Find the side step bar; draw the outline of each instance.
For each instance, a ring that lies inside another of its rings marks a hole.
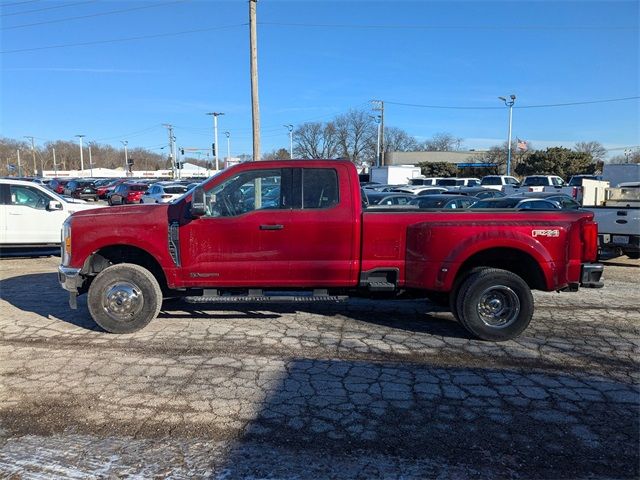
[[[345,302],[349,296],[329,295],[326,290],[315,290],[311,294],[303,294],[307,292],[272,292],[264,294],[262,290],[249,290],[248,295],[220,295],[217,290],[204,290],[203,296],[188,296],[183,299],[189,303],[199,304],[206,303],[223,303],[227,304],[246,303],[302,303]]]

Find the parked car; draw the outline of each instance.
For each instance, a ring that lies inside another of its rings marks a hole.
[[[402,187],[403,185],[380,184],[370,184],[363,187],[366,191],[389,192],[394,190],[394,189]]]
[[[540,198],[524,198],[521,196],[511,196],[507,197],[483,199],[476,202],[469,208],[476,209],[501,209],[524,210],[559,210],[560,208],[557,204],[548,200]]]
[[[415,196],[408,194],[391,194],[387,192],[367,192],[366,195],[369,205],[405,205],[409,203]]]
[[[556,204],[558,208],[565,209],[576,210],[581,208],[581,204],[568,195],[554,192],[524,192],[522,193],[511,195],[514,197],[521,197],[547,200]]]
[[[479,199],[503,197],[507,195],[501,191],[489,188],[481,187],[461,187],[453,191],[450,193],[455,193],[475,197]]]
[[[55,192],[59,194],[64,194],[64,190],[65,186],[73,179],[63,179],[55,178],[53,179],[52,179],[48,186],[48,188]]]
[[[141,196],[141,203],[167,203],[179,197],[188,191],[188,186],[173,183],[169,184],[156,183],[150,186],[148,190]]]
[[[0,248],[5,249],[32,247],[52,247],[60,244],[60,232],[63,223],[68,216],[78,211],[97,207],[84,202],[76,203],[69,202],[54,192],[34,182],[9,179],[0,179]]]
[[[474,198],[462,195],[448,194],[433,194],[435,195],[421,196],[413,199],[409,204],[419,207],[417,208],[450,209],[462,209],[467,208],[473,204],[475,200]]]
[[[502,175],[488,175],[481,178],[480,186],[487,188],[498,190],[502,190],[504,186],[508,186],[517,187],[521,185],[520,181],[514,177],[510,176]]]
[[[113,179],[107,183],[101,185],[96,188],[99,199],[108,199],[108,197],[115,189],[119,185],[129,180],[125,178],[116,178],[118,179]]]
[[[480,180],[477,178],[463,178],[452,177],[448,178],[444,178],[437,181],[436,184],[438,186],[450,188],[451,187],[469,187],[480,186]]]
[[[93,180],[89,179],[76,179],[67,183],[64,189],[64,194],[74,198],[96,201],[98,200],[98,194]]]
[[[408,184],[416,186],[436,186],[439,180],[443,179],[443,177],[416,177],[410,179]]]
[[[561,177],[552,175],[533,175],[525,177],[522,183],[522,187],[545,187],[549,186],[556,187],[562,187],[566,185],[564,181]]]
[[[150,185],[139,183],[122,183],[115,188],[115,189],[108,198],[109,205],[141,203],[141,199],[143,195],[148,189]]]
[[[398,193],[402,193],[414,195],[424,195],[441,194],[447,192],[447,189],[443,187],[421,186],[403,186],[394,188],[389,192]]]
[[[602,176],[600,175],[575,175],[571,177],[569,181],[568,186],[573,187],[579,187],[583,186],[583,180],[602,180]]]

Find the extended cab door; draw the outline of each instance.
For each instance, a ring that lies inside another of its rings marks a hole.
[[[290,281],[299,286],[352,286],[356,280],[358,268],[359,248],[357,231],[360,227],[359,214],[353,204],[349,174],[346,166],[338,164],[333,168],[295,168],[293,178],[293,205],[288,233],[293,241],[288,247],[290,263]],[[359,185],[353,187],[358,189]]]

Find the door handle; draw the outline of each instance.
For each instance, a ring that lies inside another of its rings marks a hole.
[[[284,225],[278,224],[272,224],[270,225],[260,225],[260,230],[282,230],[284,227]]]

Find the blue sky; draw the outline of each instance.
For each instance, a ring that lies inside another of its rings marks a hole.
[[[639,95],[639,2],[605,1],[466,2],[338,1],[258,1],[258,42],[263,152],[288,145],[288,133],[283,125],[328,119],[351,108],[370,108],[371,98],[386,100],[386,124],[402,128],[422,140],[444,130],[464,139],[463,147],[481,149],[506,139],[507,115],[506,107],[482,110],[416,108],[392,103],[453,106],[500,107],[497,95],[517,94],[516,107],[621,98]],[[221,110],[220,131],[230,130],[232,155],[251,152],[251,118],[248,48],[248,5],[246,1],[149,1],[143,2],[2,0],[1,33],[0,135],[16,138],[32,134],[39,143],[86,134],[86,139],[117,145],[126,138],[131,146],[160,148],[168,137],[161,123],[174,123],[178,146],[206,148],[211,142],[211,118],[204,113]],[[598,140],[610,148],[639,145],[639,100],[549,108],[515,108],[513,136],[529,140],[535,148],[556,145],[572,146],[578,140]],[[26,49],[198,30],[205,31],[127,41],[14,52]],[[224,136],[220,133],[221,155],[227,151]]]

